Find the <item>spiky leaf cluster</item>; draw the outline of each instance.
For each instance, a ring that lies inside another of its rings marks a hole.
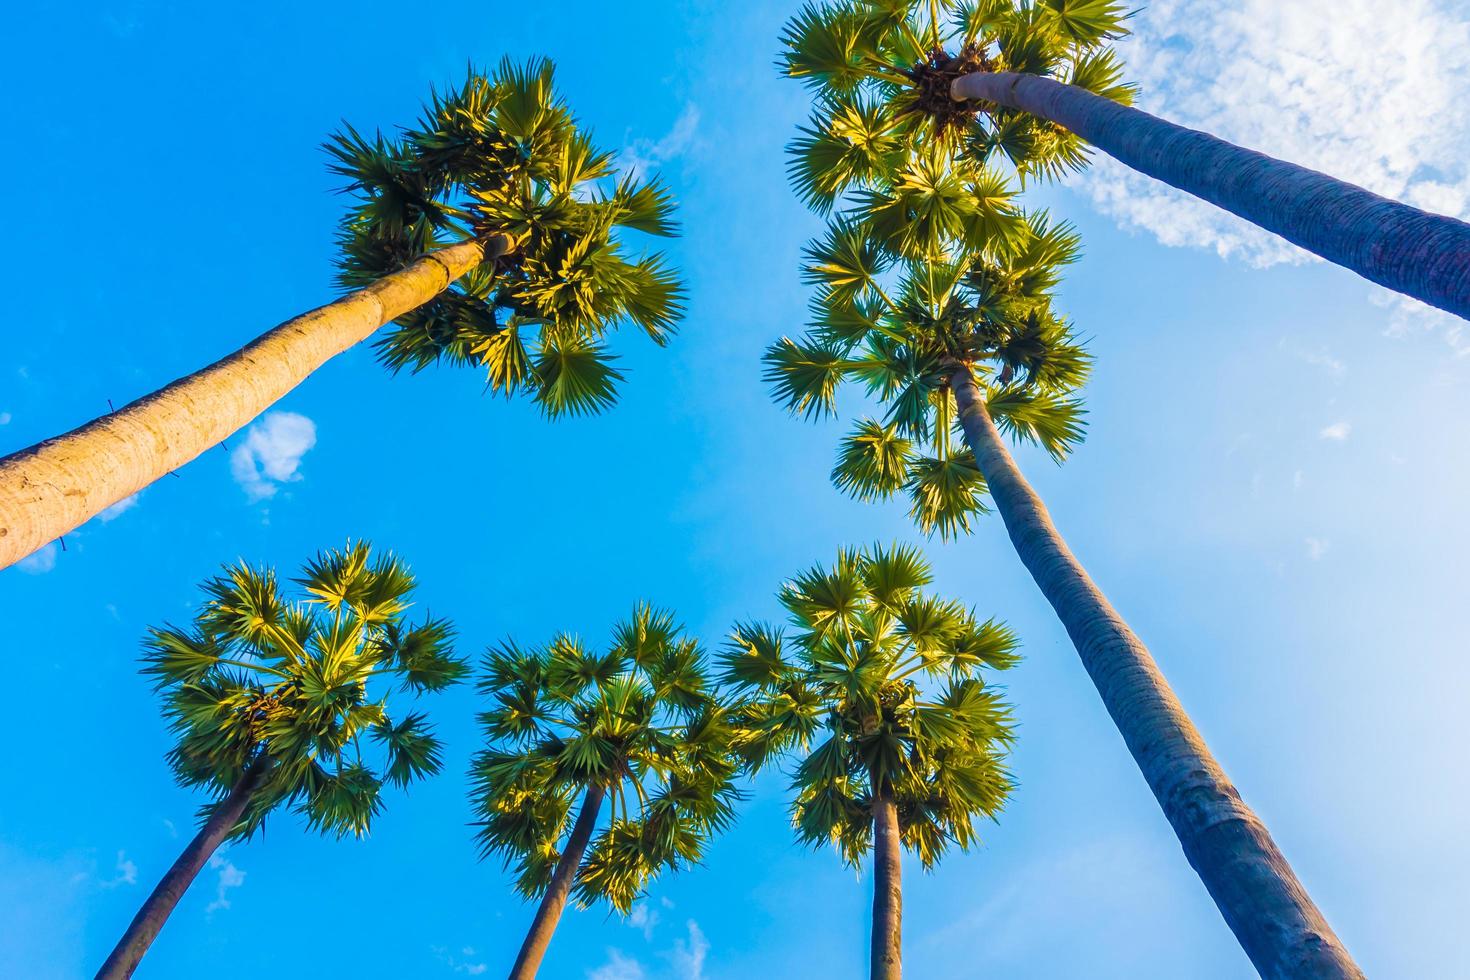
[[[1045,120],[997,105],[954,102],[949,95],[952,80],[975,71],[1021,72],[1055,78],[1126,104],[1132,101],[1134,88],[1122,81],[1122,65],[1109,43],[1125,35],[1126,8],[1115,0],[844,0],[807,4],[783,29],[780,68],[813,89],[815,105],[811,120],[791,146],[791,179],[810,206],[825,211],[846,195],[880,197],[862,204],[866,208],[903,203],[888,191],[930,168],[949,172],[953,190],[986,177],[992,164],[1004,164],[1025,176],[1054,178],[1086,165],[1086,148],[1076,136]]]
[[[831,479],[838,488],[861,500],[879,500],[904,492],[920,529],[947,538],[970,532],[973,518],[985,512],[986,484],[961,436],[951,381],[956,365],[967,365],[986,391],[991,415],[1016,438],[1037,443],[1060,461],[1083,436],[1083,412],[1078,394],[1087,377],[1091,361],[1069,324],[1054,310],[1051,296],[1063,266],[1076,258],[1079,244],[1073,231],[1042,213],[1017,218],[1019,230],[1004,251],[973,251],[953,242],[931,259],[900,258],[873,243],[869,228],[857,222],[837,222],[806,250],[805,278],[817,288],[808,331],[799,339],[784,338],[765,352],[766,378],[777,400],[793,412],[811,417],[836,413],[838,389],[853,381],[884,409],[881,417],[861,417],[841,444]]]
[[[711,686],[703,651],[668,614],[642,604],[615,628],[611,644],[601,653],[590,649],[574,636],[560,635],[544,646],[528,648],[509,642],[486,653],[479,689],[490,705],[479,717],[487,746],[473,757],[471,794],[483,856],[498,855],[516,874],[518,891],[531,898],[546,890],[574,820],[574,811],[591,786],[606,792],[598,829],[576,872],[573,896],[584,908],[602,899],[624,914],[656,875],[696,863],[710,839],[730,824],[739,795],[733,781],[739,769],[728,712]]]
[[[466,676],[469,666],[452,653],[453,629],[447,621],[430,617],[412,625],[407,618],[415,582],[407,567],[391,554],[373,557],[367,543],[350,544],[307,562],[298,583],[305,594],[294,600],[285,595],[274,571],[238,563],[202,585],[207,599],[189,626],[152,628],[145,644],[145,674],[153,677],[164,701],[163,713],[178,741],[167,756],[179,782],[224,797],[250,767],[263,774],[234,837],[250,836],[277,807],[286,806],[303,816],[312,828],[340,836],[365,834],[381,807],[384,784],[404,787],[441,769],[441,747],[423,712],[389,712],[390,687],[397,680],[397,697],[439,691]]]
[[[399,318],[376,345],[381,361],[392,370],[419,370],[441,361],[485,369],[489,388],[502,395],[529,394],[551,415],[597,412],[612,404],[621,377],[604,338],[620,324],[637,325],[661,346],[667,342],[683,312],[683,285],[662,254],[630,253],[623,234],[675,235],[672,199],[663,184],[616,172],[613,156],[597,148],[553,89],[553,64],[541,59],[521,65],[505,60],[492,75],[471,71],[461,86],[433,95],[419,122],[390,137],[377,133],[369,139],[348,125],[327,143],[333,172],[347,179],[346,191],[356,198],[339,231],[339,282],[348,289],[363,286],[444,245],[469,238],[504,236],[512,242],[506,254],[480,265],[431,302]]]
[[[871,848],[874,793],[882,790],[896,800],[903,843],[929,867],[952,845],[967,850],[976,840],[975,821],[998,814],[1012,786],[1002,760],[1012,739],[1010,709],[981,677],[982,669],[1004,669],[1017,662],[1016,641],[1010,630],[992,620],[982,622],[959,603],[924,592],[932,573],[920,554],[910,547],[840,551],[833,567],[814,566],[783,586],[780,595],[795,632],[763,624],[737,625],[723,657],[724,679],[741,691],[741,747],[753,768],[778,758],[793,758],[794,822],[799,840],[814,846],[835,845],[846,861],[856,865]]]

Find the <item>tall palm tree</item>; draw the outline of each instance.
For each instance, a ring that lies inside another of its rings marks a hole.
[[[487,743],[471,763],[472,803],[477,815],[482,856],[499,855],[517,874],[516,888],[525,898],[541,897],[536,913],[511,971],[512,980],[535,977],[569,896],[584,908],[603,900],[625,916],[642,890],[664,870],[674,871],[698,861],[708,841],[730,824],[739,794],[732,781],[739,771],[727,710],[710,685],[703,651],[668,614],[643,605],[615,628],[611,645],[599,654],[565,633],[543,647],[523,648],[510,641],[486,654],[479,689],[490,701],[480,719]]]
[[[4,568],[215,446],[293,389],[329,359],[368,338],[386,323],[395,327],[376,343],[381,361],[392,370],[419,370],[438,361],[484,368],[493,392],[530,395],[549,416],[600,411],[613,403],[620,376],[602,340],[618,324],[634,323],[662,346],[682,315],[682,286],[661,255],[628,253],[622,232],[673,235],[672,201],[662,185],[615,174],[612,155],[598,150],[554,90],[552,63],[538,59],[522,66],[506,61],[490,76],[472,71],[460,87],[431,98],[420,121],[394,137],[365,137],[349,125],[326,144],[336,172],[356,199],[340,229],[340,282],[350,294],[269,330],[234,354],[69,433],[0,459],[0,568]]]
[[[1240,797],[1184,711],[1147,649],[1107,601],[1069,549],[1007,450],[1001,431],[1044,448],[1060,462],[1083,436],[1083,407],[1078,395],[1091,363],[1069,324],[1052,309],[1049,291],[1078,250],[1071,231],[1035,215],[1023,218],[1024,235],[1004,255],[976,253],[955,245],[933,261],[894,259],[863,237],[863,227],[841,224],[808,250],[808,276],[820,284],[812,331],[799,340],[783,339],[767,351],[768,380],[789,410],[811,416],[834,413],[839,386],[856,380],[886,408],[882,418],[863,417],[843,442],[831,477],[839,488],[860,499],[875,500],[906,492],[919,528],[946,537],[967,533],[992,500],[1022,561],[1065,625],[1101,697],[1193,865],[1253,963],[1264,977],[1357,977],[1361,975],[1260,821]],[[851,261],[865,241],[867,267]]]
[[[957,133],[982,157],[998,149],[1014,157],[1040,158],[1040,168],[1073,168],[1086,159],[1084,140],[1132,168],[1210,202],[1374,282],[1460,316],[1470,318],[1470,224],[1403,204],[1315,171],[1177,125],[1132,108],[1133,87],[1122,82],[1122,66],[1106,44],[1127,34],[1128,5],[1112,0],[852,0],[839,4],[807,7],[788,29],[786,63],[790,74],[815,80],[846,94],[863,87],[880,96],[864,104],[869,123],[905,114]],[[832,157],[860,155],[869,149],[856,139],[851,146],[830,145]]]
[[[96,976],[109,979],[130,977],[180,899],[214,852],[226,842],[248,840],[278,808],[289,807],[320,833],[363,836],[381,809],[385,782],[402,788],[440,770],[440,745],[422,712],[389,712],[388,681],[398,681],[401,693],[435,692],[460,681],[469,667],[451,653],[452,627],[443,619],[426,618],[415,626],[407,620],[414,580],[406,566],[391,555],[373,559],[365,542],[320,554],[305,565],[300,584],[306,596],[294,602],[284,595],[273,570],[238,564],[202,585],[207,599],[189,627],[155,627],[146,642],[145,673],[154,677],[177,742],[167,757],[180,785],[205,788],[215,799],[200,810],[201,828],[143,905]]]
[[[1002,669],[1016,663],[1014,634],[993,620],[981,622],[960,604],[921,591],[933,580],[926,560],[912,547],[840,551],[833,567],[814,566],[783,586],[779,598],[797,632],[788,639],[779,628],[761,624],[737,625],[724,658],[725,679],[741,693],[743,747],[755,767],[778,755],[795,754],[793,819],[799,840],[814,847],[832,844],[853,867],[872,854],[874,885],[870,972],[873,980],[897,980],[901,975],[901,851],[906,848],[930,869],[952,845],[966,851],[977,842],[975,820],[998,815],[1012,786],[1002,760],[1012,740],[1009,709],[981,677],[981,668]]]
[[[946,536],[967,532],[990,498],[1006,523],[1019,556],[1059,615],[1118,728],[1193,865],[1250,959],[1264,977],[1362,975],[1254,813],[1246,806],[1190,721],[1147,650],[1088,578],[1009,456],[1000,433],[1039,444],[1060,461],[1081,437],[1083,412],[1078,393],[1091,364],[1067,322],[1053,310],[1050,293],[1079,250],[1076,235],[1044,214],[1021,214],[999,165],[1008,161],[1023,181],[1086,164],[1076,136],[1025,115],[986,121],[955,110],[944,80],[918,89],[881,66],[926,42],[941,47],[941,6],[891,2],[806,9],[786,30],[786,70],[817,89],[814,121],[791,146],[793,184],[817,212],[834,214],[826,236],[807,247],[805,277],[817,287],[810,332],[798,341],[784,339],[767,351],[768,379],[789,409],[809,416],[831,413],[843,380],[858,380],[887,409],[883,419],[865,418],[844,442],[832,479],[840,488],[868,500],[907,491],[920,528]],[[1056,8],[1005,3],[966,5],[966,58],[984,59],[978,39],[989,30],[1014,57],[1048,42],[1045,27]],[[1082,35],[1068,48],[1063,69],[1077,84],[1109,97],[1126,98],[1115,55]]]

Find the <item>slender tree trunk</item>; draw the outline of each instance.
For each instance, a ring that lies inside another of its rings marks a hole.
[[[985,400],[967,367],[960,366],[951,378],[965,435],[1020,558],[1063,623],[1107,709],[1195,869],[1262,978],[1362,978],[1362,974],[1280,852],[1263,823],[1242,800],[1180,704],[1148,650],[1109,603],[1068,548],[1041,501],[1020,472],[989,415]]]
[[[1465,318],[1470,318],[1470,223],[1420,210],[1331,177],[1174,124],[1076,87],[1033,75],[1013,73],[977,73],[956,78],[950,91],[956,100],[982,100],[1021,110],[1057,123],[1132,168],[1221,207],[1329,261],[1352,270],[1374,282]]]
[[[486,242],[466,241],[424,256],[407,267],[319,309],[286,321],[222,360],[75,430],[0,459],[0,565],[3,569],[207,451],[244,426],[333,357],[366,339],[380,326],[428,302],[480,262],[501,255],[511,246],[508,237],[496,234]]]
[[[890,787],[884,786],[875,791],[873,802],[874,838],[873,842],[874,886],[870,964],[870,980],[901,980],[901,921],[902,917],[901,840],[897,809]]]
[[[555,869],[549,886],[541,902],[509,976],[509,980],[531,980],[535,977],[546,952],[568,898],[583,857],[597,823],[600,807],[606,791],[602,786],[591,786],[586,791],[581,808],[568,840]]]
[[[95,980],[122,980],[131,976],[177,904],[211,856],[240,821],[266,770],[265,760],[258,760],[247,769],[155,888],[133,919],[123,936],[97,974]]]

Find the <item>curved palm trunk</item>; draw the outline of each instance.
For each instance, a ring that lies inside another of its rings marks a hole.
[[[1331,177],[1174,124],[1076,87],[1033,75],[1013,73],[975,73],[955,79],[950,92],[956,100],[979,99],[1022,110],[1061,125],[1129,167],[1210,202],[1374,282],[1460,316],[1470,318],[1470,223],[1420,210]]]
[[[555,868],[550,884],[541,902],[509,976],[509,980],[531,980],[535,977],[549,945],[571,890],[576,874],[596,825],[605,788],[591,785],[587,790],[572,832]]]
[[[265,771],[265,761],[259,760],[248,768],[149,896],[96,976],[96,980],[120,980],[131,976],[175,907],[211,856],[240,821]]]
[[[1276,846],[1263,823],[1244,802],[1203,741],[1147,649],[1109,603],[1068,548],[1040,499],[1025,480],[1006,448],[970,370],[962,366],[950,377],[966,438],[1020,558],[1063,623],[1107,709],[1195,869],[1254,966],[1263,978],[1359,978],[1363,976]]]
[[[875,793],[873,818],[874,888],[870,961],[870,980],[901,980],[901,838],[896,805],[888,786]]]
[[[384,324],[429,301],[479,263],[505,253],[511,241],[498,234],[485,242],[465,241],[423,257],[403,269],[323,307],[286,321],[222,360],[70,432],[0,459],[0,570],[8,566],[205,452],[251,421],[333,357],[364,340]]]

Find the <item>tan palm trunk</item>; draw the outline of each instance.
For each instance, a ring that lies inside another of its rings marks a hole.
[[[873,799],[873,832],[874,887],[870,960],[870,980],[902,980],[901,928],[902,906],[901,869],[901,832],[896,804],[890,787],[883,785],[875,793]]]
[[[284,322],[224,359],[77,429],[0,459],[0,570],[12,564],[219,444],[289,392],[328,360],[369,337],[379,327],[433,299],[477,264],[505,253],[512,243],[498,234],[485,242],[466,241],[424,256],[403,269],[321,308]]]
[[[967,366],[956,365],[950,378],[964,434],[1020,559],[1058,615],[1117,728],[1181,844],[1187,858],[1260,975],[1267,980],[1313,979],[1360,980],[1364,977],[1260,820],[1239,794],[1177,698],[1149,650],[1115,610],[1068,547],[1044,505],[1017,466],[990,415],[984,395]]]
[[[508,976],[509,980],[535,980],[573,886],[584,855],[596,826],[606,788],[594,785],[587,788],[579,814],[525,939]]]

